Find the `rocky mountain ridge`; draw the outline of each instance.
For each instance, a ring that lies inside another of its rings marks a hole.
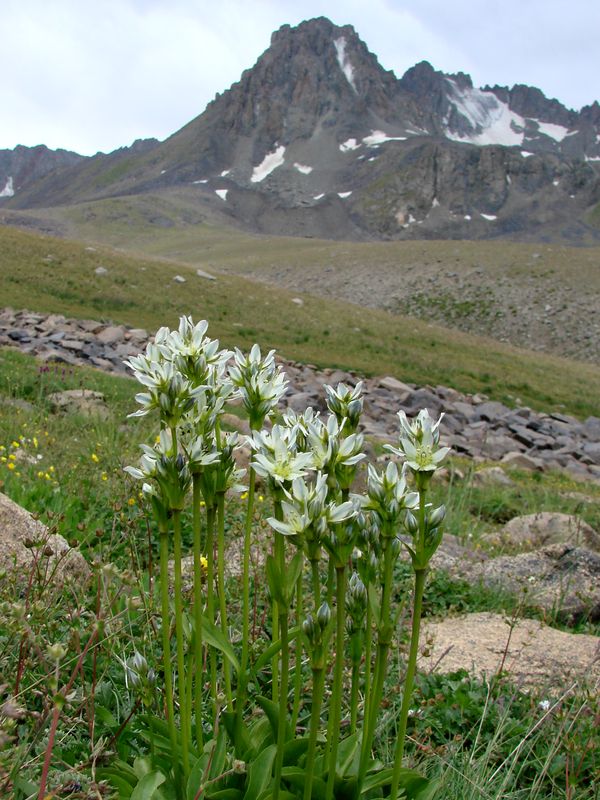
[[[165,141],[95,157],[71,169],[59,169],[27,185],[2,202],[15,209],[182,188],[187,191],[190,204],[207,205],[218,218],[257,232],[353,239],[388,238],[482,238],[555,239],[579,242],[600,240],[600,107],[597,102],[576,112],[528,86],[474,88],[469,75],[440,73],[424,60],[399,78],[383,69],[353,29],[319,17],[292,27],[285,25],[273,34],[270,47],[236,84],[210,102],[205,111]]]

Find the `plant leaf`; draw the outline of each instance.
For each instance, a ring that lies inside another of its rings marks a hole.
[[[265,713],[270,723],[274,739],[277,740],[279,720],[279,709],[278,704],[266,697],[258,695],[255,700]],[[292,737],[291,727],[286,720],[285,741],[289,741]]]
[[[233,667],[236,673],[239,674],[240,670],[239,662],[231,644],[220,629],[205,617],[202,617],[202,630],[203,640],[223,653]]]
[[[249,766],[248,771],[248,785],[243,800],[256,800],[262,792],[264,792],[272,779],[272,770],[277,750],[276,745],[270,745],[263,750]]]
[[[130,796],[130,800],[151,800],[155,795],[155,793],[158,788],[165,780],[165,776],[161,773],[157,771],[153,771],[144,775],[140,780]]]

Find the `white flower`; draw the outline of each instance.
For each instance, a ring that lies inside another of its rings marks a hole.
[[[305,475],[307,471],[313,468],[313,457],[311,453],[297,453],[295,443],[295,435],[294,430],[275,424],[270,432],[264,431],[256,432],[247,439],[255,454],[251,464],[259,476],[270,479],[277,484],[293,481],[297,478]]]
[[[436,422],[432,420],[427,409],[423,409],[411,423],[403,410],[398,412],[401,427],[399,447],[394,447],[388,444],[384,445],[385,448],[398,456],[404,458],[408,466],[415,472],[434,472],[451,449],[447,447],[439,447],[439,426],[444,415],[442,414]]]
[[[259,346],[255,344],[247,357],[236,347],[234,354],[234,365],[229,368],[229,376],[234,386],[238,389],[248,415],[251,428],[256,429],[261,427],[265,419],[275,407],[287,389],[287,380],[281,368],[276,366],[274,358],[275,351],[271,350],[263,360]]]

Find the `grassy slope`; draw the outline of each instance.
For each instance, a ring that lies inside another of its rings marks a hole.
[[[226,345],[248,346],[257,340],[263,347],[275,347],[284,356],[324,366],[337,366],[367,374],[392,374],[404,380],[422,384],[446,384],[463,391],[484,391],[491,397],[548,409],[559,408],[579,415],[600,414],[600,370],[594,366],[521,350],[486,339],[474,337],[387,313],[304,295],[304,305],[293,304],[291,293],[231,275],[220,275],[216,282],[197,278],[194,269],[184,264],[138,258],[102,248],[90,251],[85,245],[27,233],[3,226],[0,230],[0,305],[110,320],[153,329],[163,324],[174,326],[180,313],[210,320],[210,332]],[[240,256],[248,249],[248,236],[231,233],[229,247],[238,249]],[[172,279],[177,273],[186,276],[186,284],[177,284]],[[108,275],[97,276],[94,269],[100,265],[108,269]],[[303,247],[322,247],[326,244],[306,242]],[[225,246],[222,235],[213,246]]]

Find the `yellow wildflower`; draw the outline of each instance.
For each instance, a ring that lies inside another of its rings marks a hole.
[[[99,458],[96,453],[92,453],[91,456],[91,458],[94,463],[98,463],[99,462]]]
[[[107,473],[106,472],[102,472],[101,479],[103,481],[107,481],[108,479]]]
[[[134,506],[136,502],[135,498],[131,497],[127,500],[129,506]]]
[[[15,463],[13,462],[9,462],[8,465],[8,469],[10,470],[14,470],[15,468]]]
[[[16,441],[13,440],[11,443],[11,446],[14,448],[18,448],[20,447],[20,443]]]

